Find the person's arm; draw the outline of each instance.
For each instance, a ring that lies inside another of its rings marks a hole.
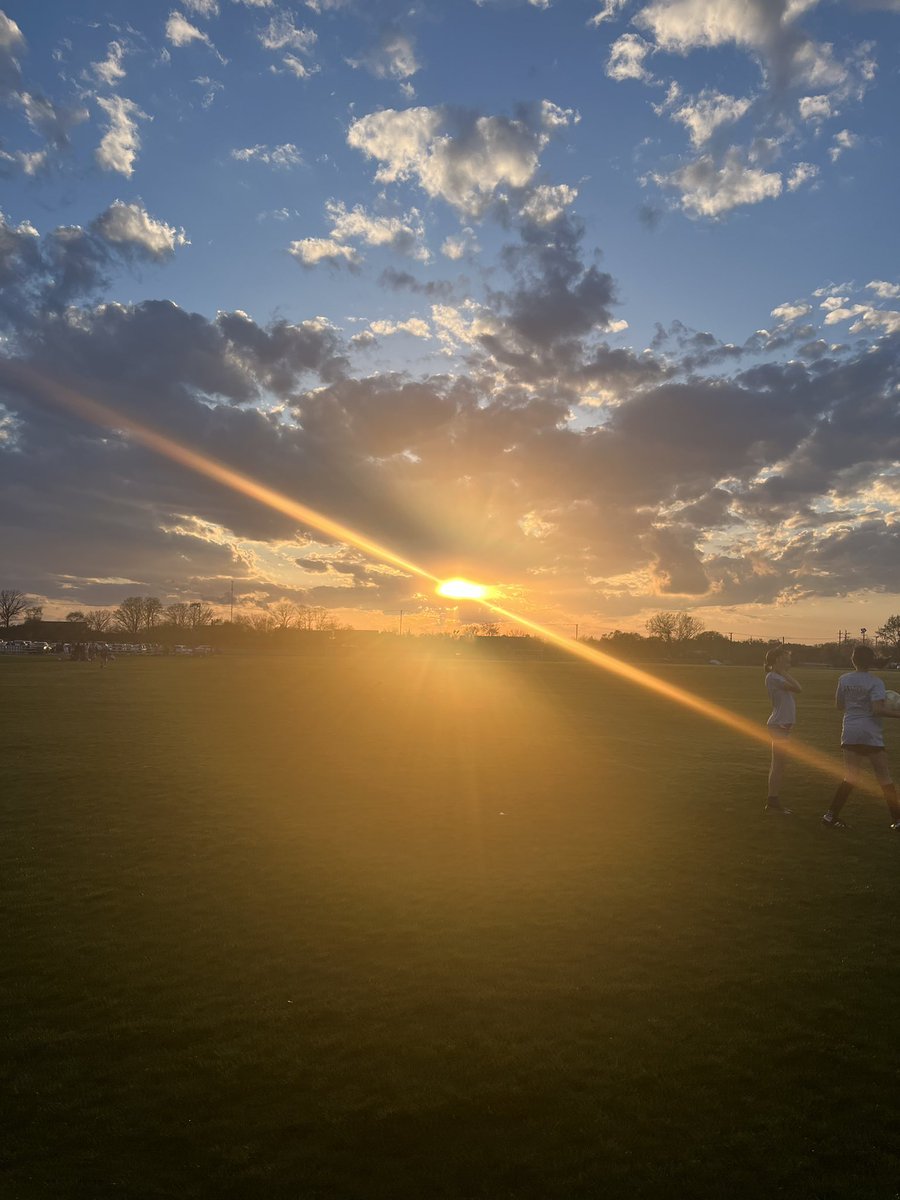
[[[780,673],[782,678],[785,682],[785,687],[781,690],[786,690],[791,692],[800,693],[802,688],[798,681],[792,676],[786,673]]]
[[[871,701],[872,715],[880,719],[884,717],[893,718],[900,718],[900,710],[894,711],[887,709],[885,700],[881,699]]]

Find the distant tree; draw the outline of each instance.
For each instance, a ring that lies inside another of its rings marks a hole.
[[[167,623],[178,628],[185,628],[189,626],[191,622],[189,605],[178,601],[167,606],[164,610],[164,616]]]
[[[88,613],[85,618],[85,623],[90,631],[95,632],[103,632],[109,630],[112,626],[114,622],[114,615],[109,609],[95,609]]]
[[[215,616],[214,610],[207,604],[200,602],[194,602],[188,605],[190,616],[190,629],[195,630],[201,627],[208,626],[213,623]]]
[[[300,613],[296,604],[288,601],[282,601],[268,609],[275,629],[284,630],[294,627],[298,622]]]
[[[25,611],[29,603],[28,597],[23,593],[15,589],[2,589],[0,593],[0,625],[8,629],[15,618]]]
[[[900,652],[900,615],[892,615],[876,632],[876,637],[881,641],[886,642],[893,652]]]
[[[84,612],[78,610],[67,613],[65,618],[66,622],[84,624],[86,623],[86,617]]]
[[[133,635],[138,635],[145,627],[144,613],[144,597],[128,597],[114,610],[113,617],[116,626],[124,632]]]
[[[676,625],[679,614],[671,612],[659,612],[646,620],[645,627],[649,635],[663,643],[666,648],[671,648],[675,638]]]
[[[35,624],[43,621],[43,607],[39,605],[34,605],[25,609],[24,619],[24,623],[29,624]]]
[[[149,631],[159,624],[161,618],[164,611],[161,601],[156,597],[146,597],[144,600],[143,612],[144,620],[144,628]]]
[[[704,626],[701,620],[681,611],[677,616],[674,629],[674,640],[679,646],[691,641],[704,631]]]
[[[480,637],[494,637],[499,636],[500,630],[498,622],[494,621],[485,621],[478,624],[476,635]]]
[[[701,621],[684,612],[659,612],[646,621],[645,626],[650,636],[660,641],[666,650],[683,649],[686,645],[703,631],[704,627]]]

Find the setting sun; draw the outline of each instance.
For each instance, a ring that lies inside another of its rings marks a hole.
[[[442,582],[437,589],[437,594],[447,598],[464,600],[484,600],[489,594],[489,588],[460,578],[455,578]]]

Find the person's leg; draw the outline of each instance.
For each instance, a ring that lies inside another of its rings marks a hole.
[[[768,778],[768,794],[766,804],[766,810],[788,813],[791,811],[784,808],[780,800],[780,789],[783,778],[786,755],[783,744],[785,738],[772,738],[771,760]]]
[[[889,763],[886,751],[882,751],[878,754],[871,757],[871,761],[874,772],[881,787],[893,826],[900,823],[900,802],[898,798],[896,787],[892,780]]]
[[[847,749],[843,748],[844,776],[836,791],[829,807],[823,817],[823,822],[828,825],[841,827],[844,823],[839,820],[839,814],[850,795],[858,779],[859,768],[858,755]]]

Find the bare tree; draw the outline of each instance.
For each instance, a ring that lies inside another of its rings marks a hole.
[[[188,605],[190,617],[190,626],[192,630],[211,625],[215,617],[215,613],[213,609],[210,605],[200,602],[194,602]]]
[[[85,618],[85,623],[90,631],[95,632],[104,632],[108,630],[113,626],[114,620],[114,615],[109,609],[95,609],[88,613]]]
[[[274,622],[274,628],[282,630],[289,629],[297,624],[300,615],[296,605],[288,601],[281,601],[268,610]]]
[[[146,597],[144,600],[144,628],[149,631],[159,623],[164,610],[161,601],[156,597]]]
[[[678,614],[670,612],[660,612],[647,619],[645,624],[648,634],[662,642],[667,649],[671,647],[675,637],[675,631]]]
[[[73,611],[66,614],[65,621],[71,623],[77,623],[82,624],[86,623],[86,616],[84,612],[79,610]]]
[[[25,594],[15,589],[2,589],[0,593],[0,625],[8,629],[14,619],[22,613],[28,606],[29,600]]]
[[[681,649],[703,631],[704,625],[700,620],[685,612],[659,612],[648,619],[645,624],[648,634],[662,643],[666,650]]]
[[[145,624],[144,615],[144,597],[127,597],[118,607],[113,614],[115,623],[122,631],[132,635],[138,635],[143,629]]]
[[[190,624],[190,611],[189,607],[186,603],[176,602],[167,606],[164,611],[166,622],[178,628],[187,628]]]
[[[43,620],[43,608],[40,604],[25,608],[24,623],[31,624],[38,623]]]

